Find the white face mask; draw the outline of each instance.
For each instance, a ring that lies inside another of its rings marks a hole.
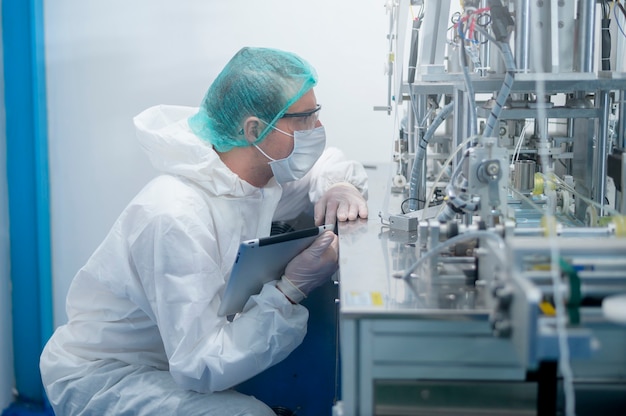
[[[311,130],[301,131],[296,131],[291,135],[278,129],[275,130],[294,138],[294,145],[293,150],[290,155],[285,158],[277,160],[270,157],[254,143],[254,145],[262,154],[270,160],[269,164],[276,180],[280,184],[301,179],[313,166],[323,152],[325,147],[326,142],[325,129],[321,126]]]

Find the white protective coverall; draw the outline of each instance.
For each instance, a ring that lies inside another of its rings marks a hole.
[[[187,118],[197,112],[196,108],[156,105],[135,117],[139,141],[158,170],[164,172],[145,186],[124,210],[105,239],[73,280],[67,298],[68,323],[57,329],[42,353],[40,365],[43,382],[50,401],[57,415],[222,415],[273,414],[262,402],[228,389],[281,361],[301,343],[305,335],[308,312],[304,306],[291,304],[272,283],[266,284],[260,293],[249,300],[244,310],[231,322],[217,314],[227,279],[235,259],[240,241],[269,235],[272,220],[291,219],[311,206],[334,182],[349,181],[365,195],[367,191],[367,176],[361,164],[347,160],[338,149],[328,148],[304,179],[281,186],[272,178],[264,188],[255,188],[229,170],[210,146],[195,136],[188,127]]]

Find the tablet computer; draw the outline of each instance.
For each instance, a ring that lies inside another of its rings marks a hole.
[[[265,283],[281,278],[288,263],[292,259],[306,248],[322,233],[327,230],[334,230],[334,225],[325,225],[266,237],[244,241],[240,243],[239,250],[228,281],[218,312],[221,317],[241,312],[249,297],[259,293]]]

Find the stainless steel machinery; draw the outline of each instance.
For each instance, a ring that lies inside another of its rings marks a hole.
[[[370,219],[340,225],[340,282],[341,400],[334,406],[334,415],[471,414],[626,414],[626,214],[624,152],[626,145],[626,32],[626,1],[489,0],[457,1],[421,0],[390,0],[385,4],[389,19],[388,106],[378,107],[397,119],[391,162],[370,169]]]

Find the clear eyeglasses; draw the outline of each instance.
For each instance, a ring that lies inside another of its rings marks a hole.
[[[317,122],[319,118],[319,113],[321,109],[321,105],[317,104],[315,108],[311,110],[302,112],[292,113],[287,113],[283,114],[282,118],[287,118],[292,119],[298,123],[302,128],[297,128],[293,130],[309,130],[314,129]]]

